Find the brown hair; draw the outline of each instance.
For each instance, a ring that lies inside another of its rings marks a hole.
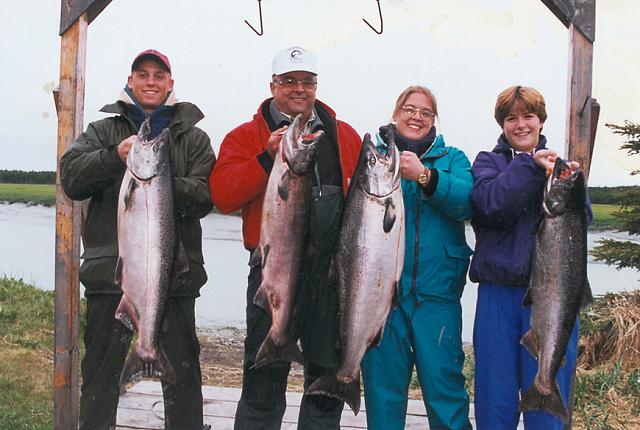
[[[537,115],[541,123],[545,122],[547,116],[544,98],[535,88],[519,86],[512,86],[504,90],[498,95],[495,106],[494,117],[502,129],[505,118],[513,111],[522,113],[527,112]]]
[[[438,116],[437,103],[435,97],[431,91],[431,90],[423,86],[413,85],[408,87],[398,96],[392,116],[395,117],[398,113],[410,95],[414,93],[421,93],[425,95],[430,101],[433,108],[433,112],[436,117]]]

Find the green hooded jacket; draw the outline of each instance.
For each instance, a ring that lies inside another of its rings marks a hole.
[[[87,129],[63,155],[60,162],[60,177],[62,186],[68,197],[74,200],[89,199],[82,230],[82,238],[84,249],[80,271],[80,280],[85,287],[85,295],[98,294],[117,294],[121,292],[120,286],[115,283],[115,270],[118,253],[117,224],[117,213],[119,192],[125,169],[117,151],[118,144],[138,131],[132,120],[127,117],[127,97],[123,92],[123,98],[115,103],[103,107],[100,111],[117,115],[91,123]],[[170,97],[166,104],[174,106],[174,113],[168,127],[171,135],[171,162],[177,237],[184,249],[189,263],[189,270],[174,277],[169,292],[169,296],[197,297],[201,286],[206,282],[207,276],[203,267],[201,219],[212,209],[208,180],[216,159],[207,134],[194,125],[205,116],[194,104],[184,102],[176,103]]]

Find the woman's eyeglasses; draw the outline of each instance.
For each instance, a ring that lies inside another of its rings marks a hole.
[[[418,114],[421,119],[424,120],[428,119],[435,116],[433,112],[431,110],[427,109],[420,109],[412,105],[402,105],[401,110],[407,114],[412,117]]]

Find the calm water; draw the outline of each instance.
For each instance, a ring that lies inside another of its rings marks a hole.
[[[201,291],[202,295],[197,301],[197,321],[199,326],[213,326],[228,325],[244,327],[244,317],[246,279],[248,272],[248,252],[244,249],[241,237],[241,221],[239,217],[224,216],[213,214],[203,219],[203,249],[209,280]],[[3,239],[3,244],[0,248],[0,274],[22,279],[46,290],[53,290],[54,283],[55,209],[38,206],[12,205],[0,204],[0,235]],[[636,270],[624,269],[619,271],[612,267],[589,260],[588,270],[590,283],[594,294],[632,290],[638,288],[640,276]],[[466,341],[471,341],[476,294],[475,284],[468,283],[462,299],[464,325],[462,338]],[[588,235],[589,246],[602,237],[629,240],[629,236],[623,233],[604,232]],[[467,238],[472,247],[474,240],[472,231],[467,229]],[[638,241],[635,237],[630,240]]]

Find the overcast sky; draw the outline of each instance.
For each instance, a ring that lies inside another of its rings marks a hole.
[[[332,106],[340,118],[354,126],[359,133],[372,132],[388,121],[397,95],[409,84],[428,85],[437,96],[440,116],[437,126],[448,144],[463,149],[472,161],[478,151],[492,149],[500,131],[492,116],[497,93],[508,86],[518,84],[536,87],[545,97],[549,116],[543,128],[551,147],[564,154],[567,101],[568,63],[568,31],[539,0],[380,0],[384,18],[384,33],[378,36],[362,22],[362,17],[379,26],[376,0],[327,0],[321,1],[263,0],[264,36],[258,37],[243,21],[247,19],[259,28],[257,0],[192,0],[181,2],[166,0],[114,0],[89,27],[86,74],[85,125],[104,116],[98,109],[115,100],[125,83],[133,57],[143,49],[154,48],[168,54],[174,70],[175,90],[179,99],[196,103],[207,116],[199,125],[210,135],[216,153],[226,133],[251,117],[269,94],[272,55],[277,51],[297,43],[317,53],[319,72],[318,98]],[[8,98],[0,107],[4,125],[0,129],[0,169],[55,170],[56,162],[57,119],[51,91],[59,80],[60,39],[58,32],[61,0],[25,0],[5,5],[5,19],[0,29],[3,80]],[[593,95],[602,106],[590,179],[590,186],[640,184],[640,178],[630,177],[628,172],[639,167],[639,157],[628,157],[618,148],[624,141],[603,125],[607,123],[621,124],[627,119],[640,122],[640,29],[636,22],[640,14],[640,2],[633,0],[597,0]]]

